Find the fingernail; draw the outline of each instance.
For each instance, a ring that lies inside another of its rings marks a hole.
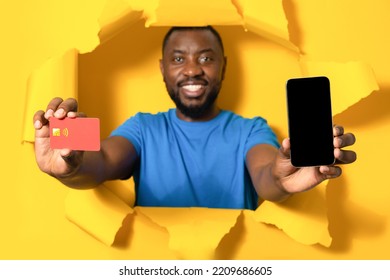
[[[327,174],[330,170],[331,169],[327,166],[324,166],[322,169],[322,173]]]
[[[36,121],[35,121],[34,125],[35,129],[40,129],[42,126],[41,122],[38,120]]]
[[[56,118],[63,117],[64,113],[65,113],[64,109],[61,108],[59,109],[55,112],[55,116],[58,117]]]
[[[51,109],[47,110],[44,116],[47,120],[48,119],[52,116],[53,116],[53,112],[55,112]]]
[[[67,116],[71,118],[73,118],[77,116],[76,112],[68,112]]]

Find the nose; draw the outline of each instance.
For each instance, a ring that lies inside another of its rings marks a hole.
[[[183,72],[184,75],[190,77],[194,77],[199,76],[203,74],[203,70],[201,64],[196,60],[188,59],[184,65]]]

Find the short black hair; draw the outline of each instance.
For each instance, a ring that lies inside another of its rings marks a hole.
[[[220,35],[212,26],[208,25],[206,26],[177,26],[171,27],[164,37],[162,47],[162,52],[164,55],[164,51],[167,43],[169,39],[173,32],[178,31],[197,30],[208,30],[213,33],[217,40],[221,48],[222,52],[223,55],[224,53],[224,49],[222,40]]]

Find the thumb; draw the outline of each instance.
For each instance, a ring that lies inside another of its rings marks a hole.
[[[61,149],[60,152],[60,154],[62,158],[66,163],[67,165],[73,169],[77,169],[79,166],[81,164],[84,152],[82,151],[77,151],[69,149]]]
[[[281,158],[286,159],[290,159],[290,139],[288,138],[284,138],[286,139],[283,139],[281,146],[279,150],[279,155],[280,153]]]

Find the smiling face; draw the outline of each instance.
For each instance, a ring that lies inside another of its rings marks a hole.
[[[160,63],[160,67],[167,90],[171,98],[176,103],[178,117],[184,120],[191,121],[208,120],[214,117],[218,114],[219,110],[215,102],[221,87],[224,76],[226,60],[223,54],[222,47],[217,38],[209,29],[180,29],[172,32],[166,42],[163,52],[163,57]]]

